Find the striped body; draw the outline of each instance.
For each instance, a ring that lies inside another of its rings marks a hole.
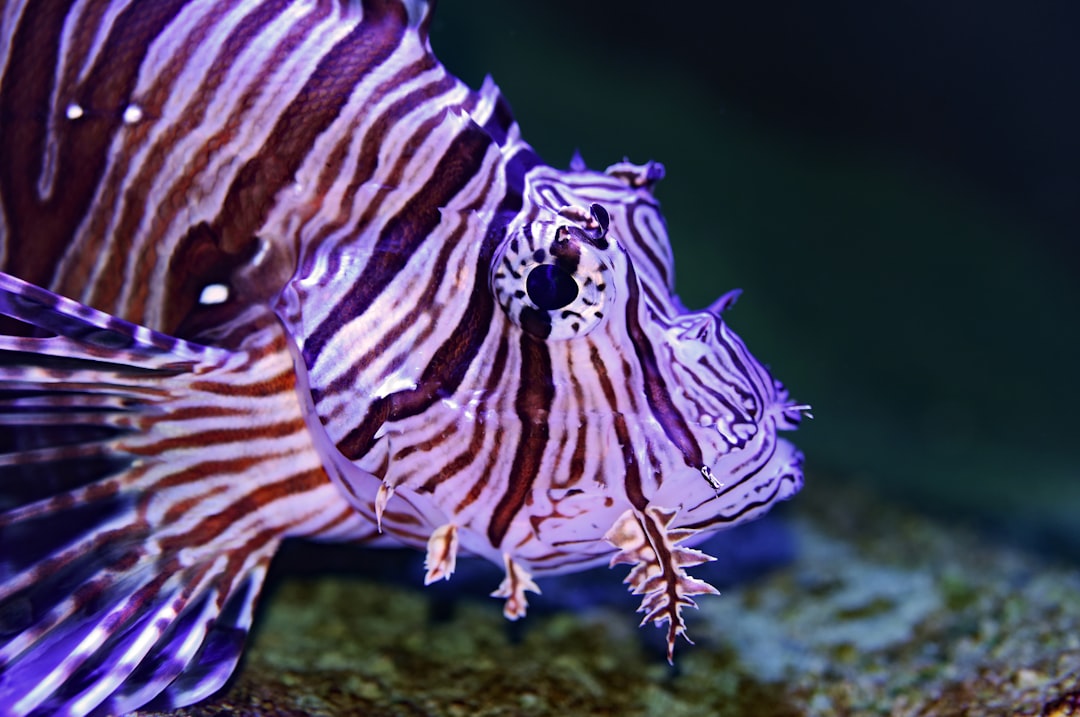
[[[267,562],[285,536],[406,543],[427,551],[427,581],[451,577],[458,552],[486,557],[507,569],[499,590],[508,618],[523,616],[533,576],[626,562],[646,620],[668,626],[669,655],[692,595],[716,591],[685,571],[708,557],[688,546],[712,531],[754,517],[801,487],[800,454],[776,432],[795,427],[801,411],[720,318],[729,296],[703,312],[686,311],[675,296],[672,255],[653,188],[664,172],[658,164],[551,169],[524,143],[503,98],[490,80],[475,92],[447,73],[430,52],[426,32],[431,8],[420,2],[189,0],[4,0],[0,20],[0,311],[15,319],[0,342],[0,422],[11,430],[0,464],[0,611],[24,606],[24,618],[0,632],[0,700],[13,714],[90,712],[188,704],[218,689],[234,666]],[[52,530],[85,514],[77,529]]]

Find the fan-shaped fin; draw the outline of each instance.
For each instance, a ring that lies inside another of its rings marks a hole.
[[[201,346],[135,326],[0,273],[0,312],[56,335],[41,337],[0,336],[0,587],[0,702],[7,715],[52,714],[119,714],[152,702],[171,707],[194,703],[222,687],[237,663],[267,565],[284,535],[339,531],[349,509],[322,471],[299,408],[289,355],[276,320],[252,321],[249,340],[236,352]]]

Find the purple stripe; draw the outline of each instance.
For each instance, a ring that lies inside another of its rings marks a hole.
[[[657,364],[651,341],[639,323],[639,313],[640,297],[638,291],[638,279],[632,264],[627,262],[629,287],[626,318],[632,345],[644,375],[646,397],[652,414],[661,425],[665,433],[683,455],[688,466],[698,469],[704,464],[701,449],[681,414],[672,402]]]
[[[421,413],[443,397],[454,394],[477,355],[491,326],[495,304],[486,283],[482,279],[474,282],[468,304],[461,321],[450,336],[438,349],[425,369],[416,389],[396,393],[373,402],[364,419],[337,443],[338,450],[348,458],[355,460],[367,452],[378,428],[389,418],[403,418]],[[504,236],[508,217],[497,217],[495,222],[490,225],[477,260],[476,277],[486,277],[494,250]],[[312,394],[317,404],[321,393],[313,388]]]
[[[314,366],[318,356],[335,334],[349,321],[366,311],[406,265],[416,250],[434,230],[441,220],[440,209],[448,205],[479,172],[491,142],[490,137],[478,126],[469,124],[453,141],[428,180],[397,215],[389,219],[372,249],[372,259],[352,284],[352,288],[329,315],[304,341],[304,356],[309,368]]]

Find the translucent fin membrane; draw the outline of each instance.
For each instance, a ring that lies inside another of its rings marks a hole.
[[[0,563],[0,703],[8,714],[118,714],[153,701],[160,706],[183,706],[219,690],[236,665],[268,562],[285,534],[319,535],[348,523],[348,510],[318,465],[290,381],[292,364],[278,334],[254,331],[243,351],[231,352],[200,346],[138,327],[0,273],[0,311],[56,335],[36,338],[0,336]]]

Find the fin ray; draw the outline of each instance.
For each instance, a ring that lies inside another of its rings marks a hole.
[[[14,716],[54,710],[76,715],[126,712],[152,702],[178,707],[203,698],[223,686],[238,661],[267,565],[286,534],[316,534],[348,506],[323,471],[300,408],[286,336],[269,309],[242,329],[246,341],[233,350],[202,346],[125,322],[0,273],[0,312],[55,334],[48,337],[0,336],[0,423],[6,436],[0,443],[0,704],[13,705]]]
[[[0,271],[0,313],[17,320],[78,342],[78,357],[92,360],[97,356],[118,355],[126,357],[136,353],[162,356],[163,352],[174,359],[201,360],[218,358],[229,352],[200,345],[140,326],[53,293]],[[8,337],[7,342],[12,345],[40,339],[23,339]],[[56,343],[71,349],[75,348],[72,341]]]

